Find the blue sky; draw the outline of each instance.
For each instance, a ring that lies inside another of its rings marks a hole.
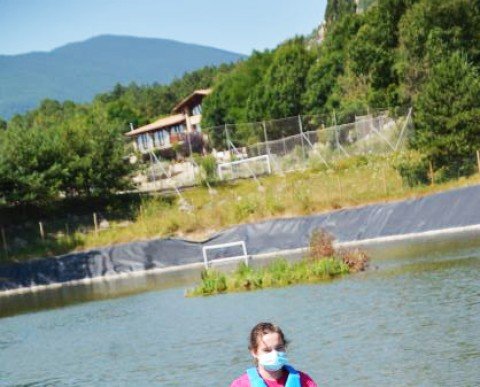
[[[164,38],[211,46],[249,55],[253,49],[261,50],[274,47],[284,40],[297,34],[307,34],[322,21],[327,0],[243,0],[239,1],[215,0],[0,0],[0,54],[10,55],[34,51],[47,51],[70,42],[79,41],[101,34],[109,34]]]

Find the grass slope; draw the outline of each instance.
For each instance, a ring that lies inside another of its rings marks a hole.
[[[113,227],[97,234],[86,234],[78,235],[82,248],[86,248],[158,237],[177,236],[197,240],[202,240],[215,231],[240,223],[258,221],[273,218],[299,216],[380,202],[412,198],[453,188],[480,183],[479,175],[432,186],[405,187],[399,175],[393,167],[394,160],[390,158],[374,157],[367,158],[360,157],[343,160],[337,163],[332,170],[309,170],[293,172],[283,176],[277,175],[261,178],[261,188],[252,180],[241,180],[218,186],[216,195],[210,195],[206,188],[198,187],[185,192],[184,197],[195,207],[193,213],[180,211],[177,201],[166,200],[160,197],[147,199],[142,205],[134,223],[127,227]]]
[[[274,218],[301,216],[374,203],[414,198],[446,190],[480,183],[480,174],[445,183],[425,186],[409,187],[403,185],[400,177],[393,167],[395,159],[372,156],[368,158],[356,157],[339,161],[330,169],[310,169],[260,178],[261,187],[253,180],[240,180],[215,186],[216,194],[210,194],[207,188],[198,187],[187,190],[182,194],[195,210],[190,212],[182,211],[177,197],[150,196],[142,200],[131,222],[109,220],[111,225],[108,229],[97,232],[76,232],[69,235],[60,235],[55,239],[39,240],[35,243],[27,245],[22,251],[10,254],[9,259],[21,259],[49,255],[56,255],[72,251],[154,238],[175,236],[192,240],[203,240],[214,232],[236,224],[259,221]]]

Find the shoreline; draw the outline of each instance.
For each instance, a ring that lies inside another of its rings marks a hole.
[[[89,285],[97,283],[106,283],[133,278],[143,277],[151,275],[156,276],[162,276],[174,273],[200,273],[205,267],[203,262],[197,262],[188,264],[111,274],[103,276],[90,277],[64,282],[59,282],[43,285],[36,285],[28,287],[22,287],[0,291],[0,298],[39,292],[67,287],[72,287],[82,285]],[[444,241],[446,237],[454,240],[464,238],[469,240],[473,237],[480,237],[480,224],[467,226],[399,235],[395,235],[345,242],[334,242],[335,248],[367,248],[376,246],[387,247],[395,243],[409,241],[413,243],[422,243],[435,242],[439,237]],[[277,258],[286,258],[290,260],[299,260],[309,251],[308,247],[297,248],[253,255],[248,256],[249,262],[253,263],[262,264],[267,261]],[[245,259],[244,255],[235,257],[222,258],[211,261],[214,268],[221,270],[227,270],[231,269],[239,262]]]

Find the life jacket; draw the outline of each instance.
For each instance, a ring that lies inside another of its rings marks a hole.
[[[285,387],[301,387],[300,377],[300,373],[292,367],[288,365],[283,366],[288,372],[288,376],[287,381]],[[251,387],[268,387],[264,381],[259,374],[256,366],[251,368],[247,369],[247,373]]]

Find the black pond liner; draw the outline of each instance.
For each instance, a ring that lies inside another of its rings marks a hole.
[[[311,233],[320,227],[335,235],[337,242],[346,244],[354,242],[413,236],[450,230],[473,229],[480,232],[480,186],[472,186],[399,202],[383,203],[335,211],[318,215],[272,220],[235,226],[218,233],[203,242],[194,242],[171,238],[129,243],[96,249],[84,252],[68,254],[52,258],[40,258],[27,261],[0,265],[0,291],[44,285],[48,285],[116,275],[123,273],[141,273],[147,270],[172,267],[203,262],[202,247],[241,241],[245,242],[248,254],[252,256],[304,248],[308,246]],[[241,255],[240,247],[209,250],[209,261],[228,256]]]

